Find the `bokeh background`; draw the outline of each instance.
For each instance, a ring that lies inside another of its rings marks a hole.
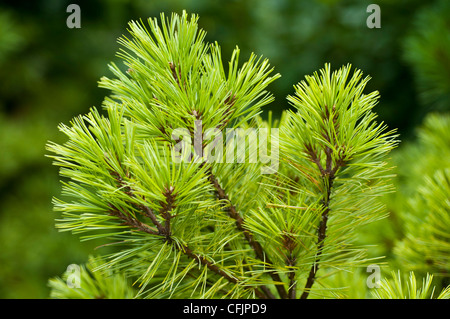
[[[199,25],[207,31],[207,41],[218,41],[222,48],[222,56],[227,59],[236,45],[240,46],[242,58],[253,52],[268,58],[282,78],[270,86],[277,100],[268,107],[278,114],[289,106],[285,97],[293,92],[293,85],[328,62],[335,68],[350,63],[372,77],[366,90],[379,90],[382,99],[376,109],[379,119],[399,129],[401,141],[414,143],[417,131],[428,114],[434,112],[447,113],[450,108],[450,2],[446,0],[427,1],[419,0],[376,0],[381,9],[381,29],[370,29],[366,26],[367,6],[374,1],[354,0],[345,1],[333,0],[312,1],[292,0],[151,0],[111,0],[81,1],[43,0],[18,2],[2,0],[0,4],[0,298],[49,298],[48,278],[63,274],[69,264],[85,262],[96,246],[95,242],[80,242],[76,236],[57,232],[54,227],[56,215],[52,210],[51,197],[60,194],[58,171],[45,156],[45,145],[48,140],[63,142],[57,128],[58,123],[68,123],[73,116],[87,112],[92,105],[99,107],[108,92],[96,86],[102,75],[111,75],[106,65],[112,61],[119,62],[114,53],[119,49],[116,39],[125,33],[128,20],[160,16],[160,12],[170,13],[184,10],[200,15]],[[67,7],[72,2],[81,7],[81,29],[69,29],[66,25]],[[394,227],[389,232],[381,231],[377,236],[392,236],[384,241],[387,255],[396,236]]]

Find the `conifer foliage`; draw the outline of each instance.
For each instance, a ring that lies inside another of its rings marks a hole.
[[[156,298],[302,298],[322,295],[321,278],[337,271],[344,271],[367,262],[365,248],[354,245],[355,229],[385,216],[384,206],[377,198],[392,190],[386,156],[397,144],[395,132],[378,122],[372,108],[378,103],[378,92],[363,93],[369,78],[347,65],[333,72],[329,64],[296,85],[294,95],[287,97],[293,108],[276,121],[261,119],[262,107],[274,101],[267,87],[279,77],[266,60],[253,54],[242,64],[238,47],[234,50],[227,65],[223,62],[219,44],[205,42],[205,32],[198,27],[198,16],[178,15],[129,24],[129,38],[124,36],[119,39],[122,48],[117,55],[124,60],[125,68],[110,64],[114,78],[102,78],[98,85],[113,92],[103,102],[103,112],[93,107],[88,114],[78,116],[68,125],[61,124],[59,128],[68,138],[64,144],[48,143],[49,155],[60,168],[62,196],[54,199],[54,209],[62,215],[57,220],[57,229],[82,235],[82,240],[103,238],[114,251],[92,262],[91,273],[120,275],[121,288],[126,279],[133,285],[123,297]],[[51,283],[58,297],[64,297],[64,284],[54,279]]]

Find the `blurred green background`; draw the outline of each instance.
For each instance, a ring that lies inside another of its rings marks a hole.
[[[379,90],[382,99],[376,109],[380,120],[399,129],[402,141],[415,142],[417,129],[430,112],[448,112],[450,105],[450,1],[390,0],[376,1],[381,9],[381,29],[370,29],[366,26],[367,6],[374,1],[235,0],[183,0],[142,0],[76,1],[42,0],[24,2],[4,1],[0,4],[0,298],[49,298],[47,280],[64,272],[69,264],[85,262],[98,243],[80,243],[78,238],[67,233],[58,233],[53,226],[56,215],[52,210],[51,197],[60,194],[58,171],[45,156],[45,145],[48,140],[64,142],[56,127],[60,122],[67,123],[73,116],[87,112],[91,106],[99,106],[108,92],[97,87],[97,82],[102,75],[111,75],[106,65],[112,61],[119,62],[114,53],[119,49],[116,39],[125,33],[128,20],[160,16],[160,12],[180,12],[184,9],[200,16],[199,25],[208,32],[207,41],[219,41],[226,61],[237,44],[243,58],[252,52],[267,57],[282,77],[270,87],[276,98],[270,107],[277,114],[288,107],[285,97],[293,92],[293,85],[328,62],[335,68],[350,63],[372,77],[367,90]],[[72,2],[81,7],[81,29],[71,29],[66,26],[67,7]],[[384,236],[384,253],[389,254],[397,234],[394,226],[390,232],[380,231],[377,240]]]

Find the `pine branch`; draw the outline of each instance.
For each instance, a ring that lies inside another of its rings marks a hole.
[[[174,14],[170,20],[161,15],[162,29],[156,19],[149,19],[148,27],[138,22],[130,22],[131,40],[123,36],[119,41],[125,48],[118,53],[128,67],[127,73],[111,63],[115,79],[102,78],[99,85],[112,91],[103,104],[109,114],[106,119],[94,107],[88,115],[75,118],[71,126],[59,126],[70,140],[62,146],[51,142],[47,148],[57,155],[51,156],[61,168],[60,175],[70,180],[63,183],[63,195],[73,197],[72,201],[54,199],[55,210],[64,213],[58,227],[78,233],[107,230],[103,233],[85,236],[86,239],[108,237],[130,246],[113,254],[109,263],[117,270],[124,269],[142,285],[139,295],[146,293],[150,296],[175,296],[202,287],[201,296],[211,297],[228,289],[225,296],[275,298],[272,289],[283,299],[297,299],[298,278],[308,277],[300,298],[307,298],[317,278],[317,272],[326,265],[343,267],[363,261],[362,249],[351,247],[355,228],[380,217],[381,208],[371,200],[390,189],[384,182],[389,176],[382,158],[397,144],[390,132],[384,133],[385,125],[374,122],[376,115],[371,110],[377,102],[378,93],[362,94],[367,78],[362,80],[358,69],[349,80],[349,66],[331,74],[329,65],[295,86],[296,95],[288,99],[298,111],[283,114],[282,136],[275,141],[286,150],[278,176],[253,184],[257,176],[254,166],[239,162],[240,166],[216,165],[200,164],[197,159],[205,159],[205,150],[220,154],[207,140],[210,130],[221,130],[229,126],[249,128],[253,123],[265,128],[273,126],[258,117],[262,107],[274,99],[265,88],[280,75],[272,76],[269,62],[253,55],[239,68],[239,48],[234,49],[226,73],[218,44],[204,44],[205,32],[198,29],[196,15],[189,19],[184,11],[182,16]],[[170,147],[188,146],[182,153],[195,156],[183,157],[183,163],[174,160]],[[184,277],[192,275],[197,263],[203,271],[194,279],[194,288]],[[313,264],[303,274],[305,261]],[[183,139],[176,146],[174,134]],[[246,250],[255,255],[247,258]]]
[[[296,265],[297,259],[294,254],[294,251],[297,245],[295,238],[289,233],[285,233],[282,237],[283,238],[282,242],[283,246],[287,251],[286,258],[286,265],[290,268],[292,268],[288,275],[289,279],[289,286],[288,295],[289,299],[295,299],[297,290],[297,284],[295,280],[295,272],[294,268]]]
[[[135,228],[143,232],[153,235],[162,236],[167,242],[173,242],[171,238],[170,223],[168,222],[171,218],[166,218],[166,223],[163,227],[159,222],[153,223],[158,229],[158,233],[151,227],[128,215],[123,213],[116,209],[113,209],[109,212],[111,216],[115,216],[122,220],[127,225]],[[219,267],[219,266],[211,262],[204,257],[195,253],[189,246],[177,243],[173,246],[182,252],[187,256],[195,260],[200,264],[208,267],[212,271],[218,275],[223,277],[231,283],[234,284],[240,284],[240,280],[230,275]],[[261,287],[263,293],[258,290],[258,287],[248,286],[254,290],[256,295],[260,298],[265,299],[275,297],[265,288]],[[154,215],[151,209],[145,206],[141,206],[146,213],[147,216],[152,216],[152,221],[155,220]],[[167,210],[164,214],[167,216]]]
[[[242,232],[245,238],[254,251],[257,257],[266,264],[268,264],[268,268],[273,267],[273,264],[267,255],[264,251],[260,243],[255,240],[253,234],[248,231],[244,226],[244,221],[238,212],[236,208],[231,202],[228,196],[225,191],[220,185],[213,173],[209,169],[209,178],[217,192],[220,200],[225,200],[228,204],[227,208],[229,216],[235,220],[235,224],[238,230]],[[280,297],[284,299],[288,299],[288,295],[284,287],[284,285],[278,273],[274,270],[269,270],[269,274],[275,282],[275,286],[277,290]]]
[[[168,241],[169,240],[170,240],[171,235],[170,220],[174,217],[171,213],[172,209],[176,208],[175,201],[175,197],[173,193],[174,192],[174,188],[175,187],[171,186],[167,189],[165,189],[164,196],[166,200],[166,201],[161,202],[162,208],[161,212],[160,213],[163,218],[165,222],[164,227],[164,233]]]
[[[227,126],[230,120],[230,116],[232,115],[233,111],[233,107],[236,101],[236,95],[230,93],[230,95],[225,99],[224,104],[226,107],[226,109],[223,115],[222,114],[222,119],[221,123],[218,127],[219,130],[221,130]]]
[[[158,230],[158,235],[165,235],[170,233],[166,232],[166,228],[158,221],[156,216],[152,210],[148,207],[144,205],[139,205],[138,207],[144,212],[144,216],[148,217],[157,228]]]
[[[153,235],[160,235],[161,231],[159,227],[157,225],[158,231],[157,231],[152,227],[142,222],[135,218],[132,218],[128,213],[124,213],[110,204],[109,203],[110,208],[111,208],[108,213],[109,215],[114,216],[122,220],[125,225],[136,228],[140,231]],[[150,210],[147,206],[146,209]],[[156,227],[157,224],[154,223]]]
[[[195,260],[200,264],[206,266],[212,271],[220,276],[224,277],[228,281],[233,284],[240,284],[240,279],[230,275],[217,265],[211,262],[206,258],[195,253],[188,245],[173,241],[170,223],[171,218],[176,217],[170,213],[176,206],[175,203],[174,187],[170,186],[169,188],[166,188],[163,194],[166,200],[165,202],[161,202],[161,209],[159,213],[164,218],[164,225],[160,223],[152,209],[144,205],[138,205],[138,208],[142,211],[144,215],[150,219],[157,230],[133,217],[129,213],[124,213],[110,204],[111,209],[109,214],[118,218],[123,221],[125,225],[135,228],[138,230],[149,234],[163,237],[168,243],[172,243],[175,248],[183,253],[190,258]],[[136,196],[131,188],[129,187],[124,188],[124,181],[118,172],[110,171],[111,175],[116,179],[119,187],[125,189],[125,193],[131,198],[135,198]],[[261,299],[274,298],[269,289],[263,286],[259,287],[251,286],[247,286],[254,290],[256,295]],[[262,289],[261,293],[258,288]]]
[[[300,178],[295,186],[306,197],[294,206],[307,206],[319,204],[320,215],[315,230],[315,237],[308,237],[306,251],[297,253],[308,256],[309,251],[316,253],[311,256],[312,261],[301,298],[307,298],[316,279],[319,269],[325,262],[342,267],[363,262],[365,254],[362,248],[351,248],[356,228],[382,217],[383,207],[377,203],[376,197],[390,191],[390,185],[385,182],[393,175],[386,174],[389,169],[384,161],[384,156],[396,146],[394,131],[386,132],[386,125],[376,123],[376,115],[371,109],[377,104],[378,92],[362,93],[370,77],[363,78],[361,70],[356,70],[350,75],[350,64],[331,73],[330,65],[326,64],[324,69],[309,76],[295,86],[295,95],[287,98],[297,110],[287,113],[282,127],[282,148],[288,157],[287,162]],[[329,224],[331,219],[333,215],[333,229]],[[303,225],[309,231],[310,223]],[[307,215],[304,219],[314,217]],[[311,250],[308,245],[316,248]]]
[[[215,273],[223,277],[229,281],[231,283],[236,284],[240,284],[240,280],[228,274],[215,264],[212,263],[202,256],[199,255],[194,253],[187,245],[179,246],[175,246],[179,249],[189,257],[199,262],[199,264],[207,266],[207,267]],[[251,286],[248,288],[252,288],[257,296],[262,299],[266,299],[268,298],[266,294],[259,291],[257,287]]]
[[[321,219],[318,227],[317,252],[314,261],[310,270],[304,290],[301,296],[301,299],[306,299],[308,296],[311,288],[315,281],[316,275],[319,269],[320,260],[324,245],[324,241],[326,237],[327,224],[330,211],[329,205],[331,192],[333,183],[335,176],[334,175],[324,176],[323,177],[328,185],[326,192],[325,199],[323,203],[324,208],[325,208],[321,215]]]
[[[310,157],[311,161],[315,163],[321,174],[322,181],[326,188],[322,205],[324,209],[322,213],[318,229],[317,247],[317,252],[309,273],[303,292],[300,298],[305,300],[308,296],[309,292],[315,281],[316,275],[319,269],[319,265],[323,249],[326,236],[327,224],[330,211],[330,199],[336,172],[346,164],[341,155],[337,160],[334,167],[332,167],[333,163],[332,151],[330,147],[326,145],[324,151],[326,155],[325,163],[327,164],[325,170],[320,163],[319,155],[315,151],[311,145],[306,145],[306,150]],[[330,117],[330,112],[333,119],[333,124],[335,132],[338,132],[337,115],[335,110],[335,106],[333,106],[331,113],[325,104],[323,119],[325,123]],[[323,127],[323,135],[327,142],[333,142],[334,146],[337,146],[336,140],[332,137],[330,137],[327,130]]]

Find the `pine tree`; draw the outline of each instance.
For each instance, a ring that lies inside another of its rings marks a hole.
[[[123,36],[118,41],[123,47],[118,54],[124,61],[125,69],[110,64],[114,78],[102,78],[98,85],[113,92],[103,101],[103,112],[93,107],[88,114],[78,116],[68,125],[61,124],[59,128],[68,138],[63,145],[49,142],[47,147],[62,176],[62,198],[54,199],[55,211],[62,213],[56,224],[60,230],[82,235],[82,240],[103,238],[114,251],[90,262],[89,271],[102,274],[96,281],[108,280],[108,274],[120,278],[120,286],[129,279],[134,288],[120,290],[126,298],[135,289],[134,298],[298,298],[321,297],[334,288],[323,284],[332,275],[368,265],[367,248],[355,244],[356,231],[362,226],[387,216],[380,196],[392,191],[392,174],[386,156],[398,143],[395,131],[389,131],[384,123],[378,123],[373,108],[378,102],[378,92],[363,93],[369,78],[348,65],[332,72],[330,64],[297,84],[293,95],[287,98],[294,109],[284,112],[279,120],[261,118],[262,107],[274,101],[267,87],[279,77],[266,59],[252,55],[244,63],[240,63],[240,50],[236,47],[226,68],[223,63],[219,44],[205,42],[205,32],[197,27],[198,16],[185,13],[167,18],[163,13],[159,24],[157,19],[149,19],[148,24],[132,21],[129,25],[130,38]],[[61,280],[51,280],[54,297],[73,297],[73,293],[67,292]],[[104,295],[95,288],[85,296]]]
[[[393,161],[397,166],[398,181],[396,187],[398,191],[387,198],[392,215],[397,220],[396,233],[393,248],[395,267],[401,266],[404,271],[411,271],[425,278],[430,274],[434,274],[435,279],[441,281],[440,286],[444,289],[448,284],[448,279],[450,255],[450,236],[448,230],[450,226],[450,168],[448,160],[450,153],[450,139],[447,133],[450,128],[450,115],[443,113],[429,113],[417,131],[417,140],[409,143],[404,143],[394,156]]]

